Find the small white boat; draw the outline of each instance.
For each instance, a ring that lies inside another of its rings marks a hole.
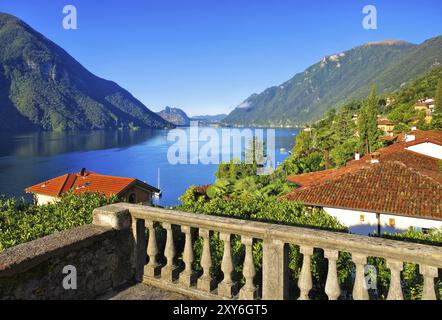
[[[161,191],[157,192],[156,191],[153,195],[153,197],[157,199],[161,198],[162,194],[162,192],[160,188],[160,169],[158,168],[157,185],[157,189]]]

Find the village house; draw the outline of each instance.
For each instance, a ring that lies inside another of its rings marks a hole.
[[[391,121],[389,119],[380,117],[377,121],[378,128],[382,131],[383,131],[384,135],[385,136],[389,137],[393,137],[395,124]]]
[[[156,194],[160,193],[160,190],[146,183],[134,178],[119,177],[100,174],[88,171],[84,168],[78,173],[72,173],[63,175],[27,188],[25,191],[33,195],[35,203],[39,205],[55,202],[66,192],[71,191],[75,194],[80,194],[85,192],[92,193],[99,193],[103,194],[107,197],[116,196],[127,202],[148,205],[152,203],[152,197]]]
[[[427,99],[422,99],[418,100],[416,104],[414,105],[414,109],[418,111],[421,111],[425,112],[426,118],[424,119],[428,122],[430,122],[432,120],[432,116],[434,112],[435,106],[435,99],[431,98],[425,98]]]
[[[409,133],[398,135],[398,142],[373,154],[362,157],[357,156],[344,167],[299,175],[290,176],[289,180],[300,186],[284,198],[313,207],[321,207],[326,212],[348,227],[350,232],[363,235],[403,232],[411,228],[424,232],[442,227],[442,173],[439,168],[439,162],[442,158],[442,131],[426,131],[416,130]]]

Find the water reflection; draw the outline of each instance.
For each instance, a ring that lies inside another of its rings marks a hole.
[[[81,152],[117,148],[123,149],[146,141],[160,135],[163,130],[155,130],[128,130],[106,131],[80,132],[38,132],[12,135],[7,133],[0,133],[0,157],[13,155],[25,157],[34,156],[52,156],[72,152]]]
[[[79,171],[83,167],[99,173],[137,178],[150,184],[157,186],[158,172],[161,171],[161,188],[163,192],[162,205],[175,205],[179,203],[178,198],[191,184],[200,185],[214,183],[217,165],[171,165],[167,159],[167,151],[173,142],[167,140],[168,130],[140,130],[138,131],[106,131],[84,132],[46,132],[15,134],[0,134],[0,193],[9,196],[25,196],[24,189],[29,186],[66,173]],[[276,163],[283,161],[288,156],[281,149],[290,150],[293,146],[297,130],[291,129],[276,129]],[[227,152],[221,148],[219,152]]]

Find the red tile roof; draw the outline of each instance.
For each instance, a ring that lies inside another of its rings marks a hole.
[[[97,193],[102,193],[109,197],[112,195],[118,196],[135,184],[143,188],[153,192],[159,192],[158,189],[134,178],[129,178],[112,176],[99,174],[92,172],[85,171],[84,175],[77,173],[66,174],[36,185],[29,187],[25,191],[29,193],[41,194],[54,197],[58,197],[71,189],[76,195],[84,192]]]
[[[390,120],[385,118],[381,118],[377,120],[377,124],[380,125],[395,125],[393,124],[395,123]]]
[[[403,141],[405,140],[405,136],[406,134],[410,135],[414,135],[416,138],[416,140],[426,139],[438,142],[438,143],[442,144],[442,131],[432,130],[426,130],[428,131],[420,130],[416,130],[406,133],[402,133],[398,135],[398,141]]]
[[[336,207],[388,213],[442,219],[442,173],[439,169],[438,159],[410,151],[404,148],[429,141],[442,146],[442,131],[425,131],[417,130],[410,133],[416,136],[417,141],[403,142],[404,135],[399,135],[400,141],[388,147],[378,150],[380,163],[371,165],[371,156],[367,155],[358,160],[351,160],[344,168],[326,170],[301,175],[289,176],[289,180],[301,186],[285,197],[288,199],[301,202],[310,205]],[[356,176],[359,183],[353,183]]]
[[[340,177],[348,173],[355,172],[366,166],[370,165],[363,162],[359,162],[360,166],[348,166],[338,169],[332,169],[314,172],[305,174],[290,176],[289,175],[288,180],[292,182],[297,184],[302,187],[308,187],[312,185],[319,184],[326,181],[335,179]]]
[[[346,173],[338,178],[295,190],[284,197],[289,200],[296,201],[309,205],[340,208],[381,213],[386,213],[416,217],[442,220],[442,188],[441,184],[400,162],[394,161],[375,164],[355,172]]]

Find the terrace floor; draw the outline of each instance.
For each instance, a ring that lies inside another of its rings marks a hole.
[[[122,290],[117,293],[113,293],[101,298],[112,300],[189,300],[190,298],[183,295],[154,287],[141,283]]]

